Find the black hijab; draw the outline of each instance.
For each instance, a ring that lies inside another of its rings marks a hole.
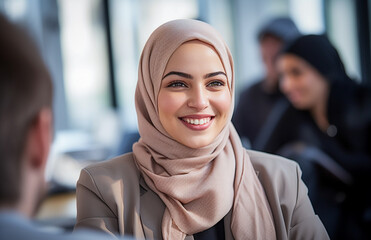
[[[303,59],[307,62],[326,78],[326,80],[332,83],[336,81],[344,81],[351,80],[346,73],[343,63],[338,53],[338,52],[325,35],[315,35],[305,35],[298,38],[290,44],[286,45],[282,50],[280,55],[287,54],[293,54]]]

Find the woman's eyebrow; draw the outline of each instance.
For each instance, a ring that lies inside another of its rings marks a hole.
[[[219,72],[215,72],[209,73],[205,75],[204,74],[204,78],[209,78],[219,75],[223,75],[227,77],[225,73],[221,71],[217,71]]]
[[[193,77],[189,74],[181,72],[173,71],[172,71],[168,73],[161,79],[163,79],[170,75],[178,75],[178,76],[190,79],[193,79]]]

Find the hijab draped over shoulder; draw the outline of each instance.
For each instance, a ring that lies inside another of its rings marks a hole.
[[[190,148],[177,142],[165,131],[159,119],[157,102],[163,74],[170,57],[179,46],[186,42],[193,40],[198,40],[208,44],[214,48],[224,67],[231,93],[231,99],[234,95],[234,84],[233,61],[229,50],[219,34],[209,25],[203,22],[194,20],[175,20],[164,24],[155,30],[148,40],[143,50],[139,65],[139,74],[135,97],[139,131],[141,138],[133,147],[134,159],[147,185],[159,196],[166,206],[162,221],[162,231],[163,239],[184,239],[186,235],[191,235],[205,230],[212,227],[231,211],[231,230],[235,239],[276,239],[275,231],[271,211],[264,192],[250,161],[230,120],[233,112],[232,102],[227,124],[216,138],[210,145],[197,149]]]

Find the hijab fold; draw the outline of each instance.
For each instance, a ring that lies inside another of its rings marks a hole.
[[[194,20],[175,20],[164,24],[154,31],[148,40],[143,50],[139,66],[138,81],[135,96],[136,107],[138,118],[138,125],[141,138],[133,147],[134,159],[147,185],[159,196],[166,206],[162,221],[162,231],[163,239],[184,239],[186,235],[191,235],[205,230],[213,226],[218,222],[232,209],[231,224],[231,230],[235,239],[276,239],[275,231],[271,211],[263,189],[255,173],[247,153],[243,148],[239,138],[230,120],[233,112],[233,102],[230,112],[229,121],[212,143],[202,148],[196,149],[190,148],[174,140],[165,130],[160,123],[157,106],[157,100],[163,74],[170,57],[181,44],[191,40],[199,40],[213,46],[225,68],[232,99],[234,90],[233,75],[233,61],[228,48],[218,33],[208,24]]]

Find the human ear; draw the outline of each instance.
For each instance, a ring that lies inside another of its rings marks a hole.
[[[50,108],[42,108],[39,112],[35,118],[29,130],[26,144],[26,157],[29,161],[29,165],[33,168],[37,169],[44,168],[46,164],[48,158],[52,136],[52,112]]]

